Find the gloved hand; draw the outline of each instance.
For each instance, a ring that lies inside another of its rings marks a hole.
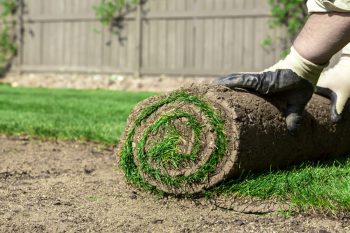
[[[342,114],[345,107],[350,96],[350,54],[342,56],[338,64],[333,68],[326,71],[322,73],[320,78],[317,84],[316,93],[326,97],[331,100],[331,120],[334,122],[339,122],[342,118]]]
[[[214,81],[214,83],[226,86],[230,88],[243,88],[248,90],[255,91],[261,94],[272,96],[276,99],[283,105],[283,111],[286,118],[287,127],[289,131],[294,132],[302,125],[302,114],[306,105],[313,95],[314,89],[321,73],[325,66],[319,66],[301,57],[296,50],[292,46],[290,54],[286,58],[270,68],[262,72],[256,73],[242,73],[232,74]]]

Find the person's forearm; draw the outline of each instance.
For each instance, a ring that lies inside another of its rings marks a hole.
[[[332,56],[342,49],[344,46],[350,42],[350,13],[313,13],[310,17],[305,25],[295,40],[293,44],[294,47],[302,57],[316,64],[322,65],[328,63]]]

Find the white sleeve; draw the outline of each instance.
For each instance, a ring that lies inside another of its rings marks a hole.
[[[350,0],[308,0],[307,3],[308,11],[310,15],[310,13],[323,12],[350,12]]]
[[[308,0],[307,2],[307,6],[309,14],[313,13],[322,12],[329,12],[322,3],[322,2],[315,0]]]

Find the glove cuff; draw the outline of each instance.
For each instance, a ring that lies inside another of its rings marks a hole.
[[[291,51],[289,55],[284,59],[285,63],[291,66],[293,71],[303,78],[310,82],[315,88],[317,86],[316,85],[321,74],[324,69],[324,68],[328,66],[328,63],[324,65],[318,65],[304,58],[296,51],[294,47],[291,47]]]

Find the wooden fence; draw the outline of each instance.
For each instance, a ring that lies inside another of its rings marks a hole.
[[[225,74],[235,71],[256,71],[264,68],[274,63],[280,56],[280,50],[278,45],[273,48],[267,49],[262,47],[262,41],[269,35],[276,38],[283,36],[283,30],[269,30],[268,22],[270,18],[267,0],[150,0],[127,15],[122,23],[122,27],[120,36],[111,33],[99,23],[94,14],[93,7],[100,0],[25,0],[25,6],[23,20],[24,32],[16,64],[16,69],[22,72],[76,72],[109,73],[147,75],[219,75]]]

